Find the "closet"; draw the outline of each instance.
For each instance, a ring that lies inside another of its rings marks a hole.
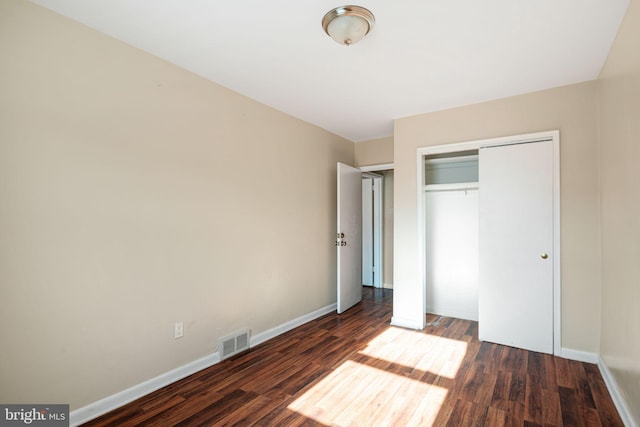
[[[478,289],[479,235],[478,150],[472,150],[450,154],[425,156],[424,165],[424,198],[426,253],[426,296],[425,306],[428,313],[478,321]]]
[[[559,131],[544,132],[419,149],[418,155],[421,160],[418,174],[422,189],[421,193],[424,230],[423,258],[424,298],[424,312],[478,321],[478,335],[480,340],[546,353],[559,354],[561,347],[560,203]]]

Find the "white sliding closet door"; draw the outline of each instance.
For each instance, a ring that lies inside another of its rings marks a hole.
[[[482,340],[545,353],[553,353],[554,308],[553,303],[553,148],[551,140],[531,143],[482,148],[479,155],[480,208],[479,319],[479,336]]]

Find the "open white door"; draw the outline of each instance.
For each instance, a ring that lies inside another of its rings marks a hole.
[[[480,340],[546,353],[553,353],[554,319],[554,237],[553,233],[554,215],[554,191],[553,146],[551,141],[539,142],[480,148],[480,198],[479,329]]]
[[[337,312],[342,313],[362,300],[362,224],[362,182],[360,170],[338,162],[337,167],[337,238],[336,242],[337,252]]]

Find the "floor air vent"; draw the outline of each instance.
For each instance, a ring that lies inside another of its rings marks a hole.
[[[223,360],[229,357],[239,353],[245,350],[249,349],[249,330],[243,330],[233,334],[219,339],[218,350],[220,354],[220,359]]]

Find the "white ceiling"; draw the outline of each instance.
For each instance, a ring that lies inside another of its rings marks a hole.
[[[217,0],[32,0],[37,3],[279,110],[357,142],[392,135],[393,119],[468,104],[589,80],[597,78],[630,0],[363,0],[355,4],[369,8],[377,18],[372,32],[359,43],[349,47],[339,45],[322,32],[321,19],[328,10],[345,4],[335,0],[240,0],[224,2]]]

